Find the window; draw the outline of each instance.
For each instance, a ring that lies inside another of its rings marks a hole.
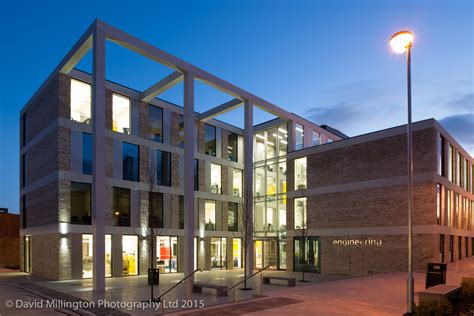
[[[320,145],[321,143],[320,134],[314,131],[312,131],[312,146]]]
[[[86,133],[82,133],[82,173],[85,174],[91,175],[92,173],[92,163],[93,147],[93,143],[92,134]]]
[[[163,142],[163,110],[160,108],[155,106],[149,105],[148,108],[148,125],[149,139],[159,142]]]
[[[130,189],[115,187],[113,189],[114,198],[113,201],[113,207],[115,223],[114,226],[130,226]]]
[[[295,150],[298,150],[303,148],[304,140],[304,133],[303,126],[299,124],[295,124]]]
[[[228,205],[228,230],[231,231],[237,231],[238,229],[238,204],[236,203],[229,202]]]
[[[242,178],[243,178],[242,174],[242,170],[237,169],[233,169],[233,194],[231,194],[235,197],[242,197]]]
[[[319,253],[320,255],[320,237],[295,237],[294,242],[294,272],[301,272],[305,271],[311,273],[320,273],[320,263],[321,259]]]
[[[205,203],[205,229],[208,230],[215,230],[216,228],[216,202],[214,201],[206,200]]]
[[[437,185],[437,213],[436,211],[437,217],[437,225],[441,225],[441,218],[442,200],[443,195],[442,192],[442,185],[438,184]]]
[[[205,154],[213,156],[216,156],[216,127],[206,124],[204,124],[204,138],[205,150]]]
[[[462,164],[463,160],[462,156],[458,151],[456,158],[457,156],[456,167],[456,183],[457,185],[462,187]]]
[[[294,164],[295,186],[295,190],[297,190],[306,189],[307,185],[307,159],[306,157],[302,157],[294,160]]]
[[[255,161],[260,161],[265,160],[265,132],[261,132],[261,133],[256,134],[255,138],[256,142],[256,147],[254,151]]]
[[[82,123],[91,124],[91,85],[81,81],[73,79],[71,79],[71,105],[70,103],[71,111],[71,120],[73,120]]]
[[[166,273],[177,272],[177,268],[178,262],[177,258],[178,252],[178,241],[176,236],[156,236],[156,256],[157,266],[161,273]]]
[[[307,215],[306,204],[307,200],[305,196],[301,198],[295,198],[294,201],[294,220],[295,218],[294,227],[296,229],[306,229],[307,227],[307,221],[306,223]]]
[[[71,224],[91,225],[91,184],[87,183],[71,182],[70,196],[71,218],[70,220]]]
[[[27,155],[26,153],[22,155],[21,160],[21,186],[22,188],[26,187],[27,183],[27,159],[26,155]]]
[[[444,137],[440,134],[438,132],[437,145],[438,152],[437,155],[437,171],[439,175],[444,176],[445,176],[445,157],[444,153],[445,149],[445,141]]]
[[[233,251],[233,267],[236,268],[242,268],[242,239],[240,238],[233,238],[232,243],[233,243],[232,247]]]
[[[166,186],[171,186],[171,154],[168,152],[157,150],[157,185]]]
[[[199,161],[200,160],[196,159],[194,161],[194,189],[195,191],[199,191]]]
[[[288,140],[287,128],[286,124],[278,127],[278,131],[279,147],[279,156],[283,156],[287,154],[288,147],[287,143],[288,145],[287,138]]]
[[[82,234],[82,278],[93,278],[93,234]],[[112,277],[112,240],[111,235],[107,234],[105,237],[105,277]]]
[[[331,143],[335,141],[333,139],[328,137],[327,139],[327,143]]]
[[[138,236],[132,235],[122,235],[122,246],[123,274],[124,276],[131,275],[138,275]]]
[[[149,227],[156,228],[163,228],[163,195],[162,193],[154,192],[149,192]]]
[[[270,159],[276,157],[277,155],[277,140],[278,142],[277,128],[274,128],[267,131],[266,151],[266,159]]]
[[[126,134],[130,134],[130,99],[126,97],[117,94],[113,94],[112,105],[112,131],[118,132]]]
[[[122,146],[123,156],[123,179],[131,181],[139,181],[139,146],[134,144],[123,142],[123,148]]]
[[[211,163],[211,193],[217,194],[221,194],[221,165]]]
[[[452,201],[452,190],[447,189],[447,202],[446,207],[447,205],[447,211],[446,213],[447,217],[445,225],[449,227],[451,227],[452,221],[452,208],[453,210]]]
[[[238,158],[238,135],[234,133],[229,132],[227,136],[228,138],[227,150],[228,152],[228,160],[232,161],[237,162]]]
[[[220,237],[218,238],[211,238],[211,249],[210,253],[211,257],[211,269],[226,269],[227,267],[227,258],[226,254],[227,242],[227,238]]]
[[[184,229],[184,196],[180,195],[179,198],[179,227],[180,229]]]
[[[179,115],[178,118],[178,146],[181,148],[185,147],[184,146],[184,117],[183,115]]]

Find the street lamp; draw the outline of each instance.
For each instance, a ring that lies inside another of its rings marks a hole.
[[[390,45],[395,53],[399,53],[400,54],[406,52],[407,74],[407,101],[408,113],[407,136],[407,151],[408,173],[408,265],[407,288],[407,315],[413,314],[414,302],[414,289],[413,266],[413,234],[412,221],[413,199],[413,193],[412,189],[413,185],[413,165],[412,122],[411,97],[411,49],[414,38],[412,33],[408,31],[401,31],[394,34],[390,39]]]

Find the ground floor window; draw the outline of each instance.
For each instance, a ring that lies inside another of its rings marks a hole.
[[[277,239],[267,239],[263,240],[254,240],[255,268],[260,269],[264,268],[268,266],[271,269],[277,269],[278,265],[277,264],[277,258],[278,254],[277,247]]]
[[[123,235],[122,238],[122,250],[123,272],[123,276],[134,275],[138,275],[138,236],[132,235]]]
[[[93,234],[82,234],[82,278],[93,278]],[[111,235],[105,235],[105,277],[112,277],[112,240]]]
[[[287,251],[286,244],[286,240],[282,241],[279,241],[279,269],[286,269]]]
[[[242,268],[242,239],[240,238],[234,238],[232,243],[233,243],[232,247],[233,251],[233,267],[236,268]]]
[[[24,271],[28,273],[31,273],[31,236],[24,236]]]
[[[214,238],[215,237],[211,238],[211,253],[210,251],[211,257],[210,256],[211,264],[211,269],[226,269],[227,267],[226,253],[227,242],[227,238],[220,237]]]
[[[320,273],[320,237],[294,237],[294,271],[299,272],[304,272]]]
[[[178,240],[177,236],[157,236],[157,256],[156,254],[157,266],[161,273],[166,273],[177,272],[177,262],[178,244]]]

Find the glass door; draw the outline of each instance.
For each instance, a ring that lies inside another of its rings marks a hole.
[[[265,240],[264,243],[264,267],[270,266],[268,267],[271,269],[276,269],[277,267],[277,245],[276,240]]]
[[[256,240],[255,243],[255,264],[255,268],[259,269],[263,268],[263,241],[261,240]]]

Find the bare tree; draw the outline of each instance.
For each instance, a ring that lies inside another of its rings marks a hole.
[[[251,267],[246,263],[250,262],[247,259],[247,249],[252,248],[253,238],[254,223],[252,220],[252,211],[253,203],[251,199],[246,198],[244,204],[244,209],[239,212],[240,223],[239,224],[239,230],[241,234],[243,242],[245,258],[244,273],[245,280],[244,283],[244,288],[241,290],[249,290],[252,288],[247,286],[247,278],[252,271],[253,271],[253,267]],[[248,196],[253,193],[251,189],[253,187],[245,184],[244,188],[246,194],[243,196]]]
[[[307,239],[307,229],[306,210],[307,206],[305,200],[297,200],[295,204],[295,214],[298,214],[301,221],[300,223],[295,223],[295,228],[301,237],[302,247],[303,265],[302,278],[299,282],[310,282],[307,280],[305,280],[305,272],[307,272],[308,266],[308,259],[306,255]]]

